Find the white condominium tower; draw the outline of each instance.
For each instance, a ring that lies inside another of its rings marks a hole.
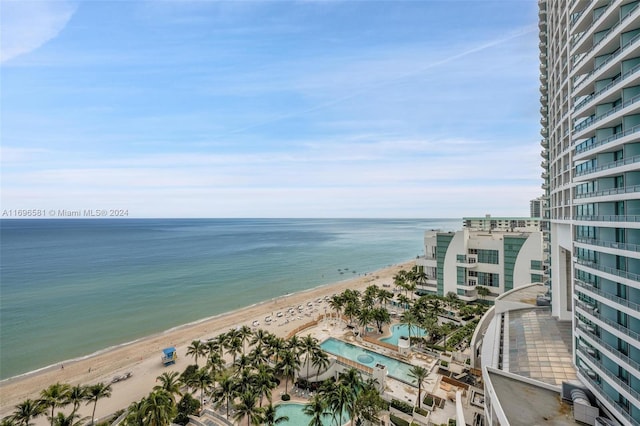
[[[553,316],[572,321],[573,357],[579,379],[595,396],[601,409],[608,412],[622,424],[640,424],[640,2],[628,0],[539,0],[542,137],[542,161],[545,197],[544,225],[548,284],[551,288]]]

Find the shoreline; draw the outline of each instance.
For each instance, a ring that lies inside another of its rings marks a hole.
[[[163,372],[171,370],[182,371],[189,363],[190,357],[185,356],[186,348],[193,340],[209,338],[243,324],[251,325],[252,321],[257,319],[261,321],[264,316],[275,311],[284,310],[290,305],[297,305],[310,299],[342,292],[347,288],[355,288],[362,290],[370,285],[382,286],[382,282],[390,279],[401,269],[409,269],[416,263],[413,259],[332,283],[323,284],[304,290],[275,297],[240,308],[180,325],[128,342],[102,349],[93,353],[53,364],[0,381],[0,418],[10,414],[16,405],[28,398],[38,398],[41,390],[58,381],[67,383],[85,385],[100,382],[110,382],[112,376],[126,370],[134,370],[134,376],[127,381],[126,392],[119,392],[124,387],[116,383],[113,387],[112,397],[98,404],[97,417],[106,415],[126,406],[151,392],[155,378]],[[160,366],[160,349],[168,346],[174,346],[178,349],[179,361],[173,368]],[[290,331],[308,321],[304,319],[286,324],[262,325],[258,327],[284,337]],[[46,418],[42,417],[36,420],[36,425]],[[105,408],[100,411],[101,403]]]

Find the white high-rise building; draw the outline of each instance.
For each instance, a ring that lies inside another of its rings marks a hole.
[[[595,395],[599,408],[623,424],[640,424],[640,2],[627,0],[539,0],[542,137],[542,161],[545,196],[544,225],[548,271],[546,283],[551,287],[552,314],[558,319],[572,321],[573,357],[578,379]]]

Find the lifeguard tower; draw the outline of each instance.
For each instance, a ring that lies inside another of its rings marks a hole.
[[[175,347],[169,347],[164,349],[163,348],[162,362],[164,366],[175,364],[175,363],[177,359],[177,352]]]

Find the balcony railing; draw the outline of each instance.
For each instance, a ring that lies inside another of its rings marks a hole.
[[[623,166],[630,164],[640,163],[640,154],[632,157],[626,158],[599,166],[592,168],[583,170],[579,172],[574,172],[574,177],[582,176],[594,173],[601,171]]]
[[[593,116],[587,119],[575,127],[573,132],[574,134],[617,112],[635,103],[640,100],[640,95],[637,95],[631,99],[626,101],[602,114],[597,116]]]
[[[606,67],[609,63],[613,61],[617,58],[624,52],[636,41],[640,38],[640,33],[626,43],[619,49],[610,55],[606,60],[593,70],[586,75],[574,88],[574,91],[577,92],[582,85],[586,84],[587,80],[593,75]]]
[[[626,363],[636,370],[636,371],[640,371],[640,363],[639,363],[620,352],[621,351],[613,347],[597,336],[593,333],[588,332],[585,327],[578,324],[578,328],[587,334],[589,338],[595,341],[600,348],[595,348],[598,349],[602,348],[605,355],[610,358],[617,358],[622,361]]]
[[[613,400],[602,388],[601,384],[595,380],[589,377],[585,374],[581,374],[581,379],[585,380],[595,388],[599,390],[598,397],[606,400],[609,404],[615,408],[615,413],[620,415],[628,421],[630,425],[638,425],[638,422],[634,419],[633,419],[625,408],[621,406],[619,402]]]
[[[613,188],[597,191],[590,192],[581,194],[576,194],[574,197],[575,200],[585,198],[591,198],[600,196],[615,195],[625,194],[632,193],[640,192],[640,185],[635,185],[631,186],[627,186],[619,188]]]
[[[579,243],[587,244],[602,247],[632,251],[640,252],[640,245],[636,244],[607,241],[593,239],[581,238],[576,238],[575,241]]]
[[[596,294],[614,302],[620,305],[625,306],[631,309],[635,310],[640,311],[640,305],[615,295],[605,292],[598,288],[578,279],[574,279],[577,286],[582,288],[592,293]]]
[[[611,222],[640,222],[640,215],[601,215],[597,216],[579,215],[575,215],[572,220],[579,221],[588,221]],[[569,220],[572,219],[571,217],[566,217],[565,220]],[[560,217],[555,219],[561,219]]]
[[[592,307],[585,303],[578,300],[576,300],[576,306],[577,306],[586,312],[591,316],[626,335],[632,338],[637,342],[640,341],[640,334],[614,321],[602,316],[597,309]]]
[[[605,139],[588,144],[584,144],[582,143],[576,146],[575,151],[576,155],[583,152],[588,151],[597,147],[601,146],[618,139],[628,135],[636,132],[640,132],[640,125],[636,125],[636,126],[619,133],[613,135]]]
[[[581,265],[607,273],[621,277],[636,281],[640,281],[640,274],[630,272],[598,264],[594,262],[589,261],[582,259],[577,259],[577,263]]]
[[[620,379],[614,374],[604,367],[601,361],[591,355],[583,348],[578,345],[577,348],[581,355],[585,356],[588,360],[598,368],[598,373],[602,373],[631,395],[638,400],[640,400],[640,394],[629,386],[629,384],[624,382]]]
[[[604,87],[596,92],[588,96],[584,99],[574,106],[574,113],[578,111],[585,105],[593,99],[600,95],[627,78],[634,74],[640,67],[640,63],[629,70],[612,81]]]
[[[589,52],[573,65],[576,66],[587,56],[594,51],[596,47],[605,41],[610,34],[627,19],[639,7],[637,5],[633,8],[606,32],[598,42],[593,45]],[[608,4],[605,9],[601,9],[602,13],[583,33],[583,34],[574,41],[571,46],[573,48],[586,34],[590,32],[591,28],[597,24],[606,14],[606,12],[613,3],[614,2]]]

